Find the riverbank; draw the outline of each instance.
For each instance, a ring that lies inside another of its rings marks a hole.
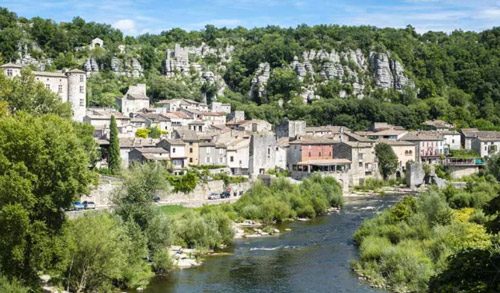
[[[357,250],[352,240],[352,234],[363,220],[371,217],[400,199],[399,197],[375,195],[371,197],[359,197],[347,198],[341,210],[306,221],[286,222],[277,226],[281,233],[276,235],[251,238],[243,238],[235,239],[233,244],[219,254],[204,256],[202,265],[188,269],[171,271],[167,277],[153,279],[150,285],[145,289],[145,293],[180,292],[184,293],[205,292],[272,292],[284,293],[293,292],[344,292],[381,293],[373,289],[368,284],[359,281],[350,266],[351,260],[357,258]]]
[[[358,229],[354,235],[354,239],[359,247],[359,259],[353,263],[353,268],[359,277],[375,287],[398,292],[421,292],[428,291],[431,280],[439,280],[454,257],[462,252],[470,250],[483,251],[488,255],[490,249],[495,246],[498,237],[490,233],[487,228],[489,219],[484,208],[490,200],[497,196],[500,186],[493,177],[471,177],[465,189],[457,189],[451,186],[441,189],[433,188],[414,197],[407,197],[393,207],[364,222]],[[447,272],[442,278],[451,285],[454,281],[446,280],[455,272]],[[448,285],[441,284],[441,289],[430,291],[449,291]]]

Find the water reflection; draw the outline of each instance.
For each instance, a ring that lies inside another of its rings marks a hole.
[[[168,292],[379,292],[358,281],[350,267],[350,261],[358,256],[352,240],[352,234],[364,219],[394,203],[396,198],[390,197],[357,200],[349,203],[340,213],[318,219],[305,223],[294,223],[290,225],[292,232],[286,233],[277,237],[273,237],[236,241],[231,255],[209,257],[203,265],[197,268],[174,272],[166,279],[155,279],[145,292],[151,293]]]

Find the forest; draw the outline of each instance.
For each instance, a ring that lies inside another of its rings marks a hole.
[[[47,70],[82,67],[87,58],[93,57],[101,67],[99,73],[93,74],[88,83],[88,106],[114,106],[115,97],[122,95],[130,84],[144,81],[148,86],[148,94],[153,102],[163,99],[188,98],[197,100],[214,95],[215,89],[202,82],[194,75],[165,78],[165,53],[177,43],[183,46],[199,46],[203,44],[219,49],[235,47],[228,61],[221,63],[220,56],[211,54],[198,61],[205,69],[213,71],[222,78],[225,86],[222,94],[217,95],[218,100],[231,103],[234,109],[246,111],[247,118],[262,118],[275,124],[284,119],[304,119],[311,125],[330,124],[347,126],[353,129],[364,129],[373,121],[383,121],[413,129],[418,128],[424,120],[438,118],[454,123],[459,127],[477,127],[481,129],[500,129],[500,27],[480,32],[455,31],[451,33],[431,32],[420,34],[410,25],[403,29],[359,26],[318,25],[314,26],[300,25],[294,28],[283,28],[275,26],[249,29],[241,27],[221,29],[209,24],[201,31],[186,31],[177,27],[157,34],[128,36],[106,24],[88,22],[77,16],[71,22],[59,23],[38,17],[27,19],[5,9],[0,9],[0,59],[4,62],[17,60],[24,45],[33,57],[42,60],[50,60]],[[389,52],[391,60],[396,60],[403,65],[405,74],[416,86],[397,89],[378,89],[366,75],[371,72],[358,72],[364,81],[363,98],[359,99],[352,94],[352,82],[348,80],[322,79],[318,76],[307,76],[300,80],[290,65],[296,57],[307,51],[319,50],[343,52],[358,49],[366,55],[372,52]],[[137,59],[143,67],[143,76],[136,78],[114,74],[111,68],[112,57]],[[249,95],[256,70],[264,61],[270,65],[270,76],[265,88],[266,95],[257,98]],[[313,79],[317,98],[306,102],[300,95],[303,90],[313,85]],[[105,48],[81,49],[97,36],[104,41]],[[119,45],[126,46],[125,52],[120,52]],[[342,97],[338,94],[341,89],[347,94]]]

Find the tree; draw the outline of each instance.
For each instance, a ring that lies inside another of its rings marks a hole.
[[[496,249],[468,249],[460,252],[449,257],[447,269],[430,279],[429,292],[500,292],[500,283],[498,279],[500,272],[499,263],[500,265],[500,252]]]
[[[496,154],[489,158],[487,162],[487,168],[488,172],[497,178],[498,181],[500,181],[500,154]]]
[[[114,174],[116,174],[120,172],[121,166],[120,147],[119,145],[118,130],[115,118],[113,114],[111,117],[110,128],[110,143],[109,150],[108,167],[110,171]]]
[[[398,159],[391,146],[385,143],[378,143],[375,147],[375,151],[378,162],[379,170],[385,180],[391,175],[394,174],[397,168],[398,164]]]
[[[37,272],[48,269],[64,259],[60,254],[61,246],[57,240],[65,219],[64,210],[69,208],[76,195],[88,192],[88,186],[93,177],[88,168],[89,160],[76,134],[71,122],[54,115],[47,115],[36,117],[26,114],[19,114],[0,118],[0,235],[0,273],[10,277],[15,277],[27,283],[38,283]]]
[[[113,283],[119,284],[123,283],[126,287],[137,287],[147,285],[152,274],[151,270],[145,260],[147,255],[146,242],[142,234],[133,233],[133,228],[123,224],[120,220],[106,213],[88,214],[68,223],[67,232],[67,239],[71,261],[66,268],[64,283],[68,285],[72,292],[100,292],[110,290]],[[130,233],[136,237],[131,238]]]
[[[56,114],[62,117],[71,118],[71,107],[69,103],[63,103],[59,96],[58,96],[46,88],[43,83],[36,81],[34,76],[29,69],[27,69],[22,71],[21,77],[19,78],[10,79],[0,72],[0,101],[7,101],[11,113],[15,113],[19,111],[23,111],[37,115],[46,114]]]

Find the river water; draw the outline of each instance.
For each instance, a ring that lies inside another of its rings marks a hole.
[[[393,204],[398,198],[385,196],[381,197],[349,199],[340,213],[323,217],[307,222],[296,222],[289,225],[292,230],[275,237],[236,240],[230,255],[208,257],[200,267],[172,272],[167,278],[155,279],[145,291],[149,293],[172,292],[332,292],[380,292],[359,281],[350,266],[350,261],[357,257],[357,251],[352,240],[352,235],[363,220]]]

